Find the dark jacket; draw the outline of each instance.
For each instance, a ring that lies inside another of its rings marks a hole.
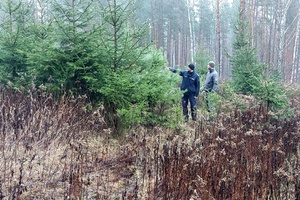
[[[211,69],[207,74],[205,82],[204,91],[208,92],[212,91],[216,91],[218,88],[218,73],[213,69]]]
[[[199,76],[195,71],[191,72],[185,71],[187,70],[183,70],[179,72],[179,75],[183,77],[180,89],[183,90],[187,90],[193,94],[197,97],[199,95],[200,87],[200,80]]]

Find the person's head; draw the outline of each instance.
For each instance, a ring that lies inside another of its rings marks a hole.
[[[209,70],[210,69],[214,69],[215,63],[212,61],[210,61],[207,66]]]
[[[188,71],[194,71],[195,68],[194,63],[193,65],[192,63],[188,65]]]

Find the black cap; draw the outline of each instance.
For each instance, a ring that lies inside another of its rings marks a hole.
[[[194,64],[189,64],[188,67],[192,70],[196,69],[195,68]]]

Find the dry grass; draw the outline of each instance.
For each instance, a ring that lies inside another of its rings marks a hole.
[[[270,120],[264,108],[260,106],[253,106],[243,112],[236,109],[231,112],[220,114],[211,124],[206,124],[202,119],[197,122],[188,124],[182,133],[177,133],[157,127],[150,130],[141,126],[131,130],[126,137],[117,140],[112,138],[110,129],[106,126],[100,112],[88,112],[85,108],[85,98],[76,99],[63,97],[57,100],[44,96],[38,92],[25,96],[17,91],[11,90],[1,90],[0,145],[0,175],[0,199],[166,199],[280,199],[300,199],[300,145],[300,116],[296,116],[291,120],[283,122]]]

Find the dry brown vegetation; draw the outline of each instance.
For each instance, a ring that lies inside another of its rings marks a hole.
[[[242,112],[237,108],[227,113],[220,114],[214,121],[207,123],[201,119],[194,123],[190,123],[180,132],[175,133],[169,130],[158,127],[151,129],[140,126],[128,131],[126,137],[115,139],[111,138],[111,132],[103,120],[101,110],[90,112],[85,109],[87,99],[79,98],[63,97],[57,100],[51,97],[45,96],[37,91],[26,96],[16,90],[1,90],[0,145],[0,175],[0,199],[167,199],[272,199],[300,199],[300,123],[300,116],[297,111],[293,119],[282,122],[271,119],[263,106],[252,106]],[[298,99],[294,97],[293,106],[298,107]]]

